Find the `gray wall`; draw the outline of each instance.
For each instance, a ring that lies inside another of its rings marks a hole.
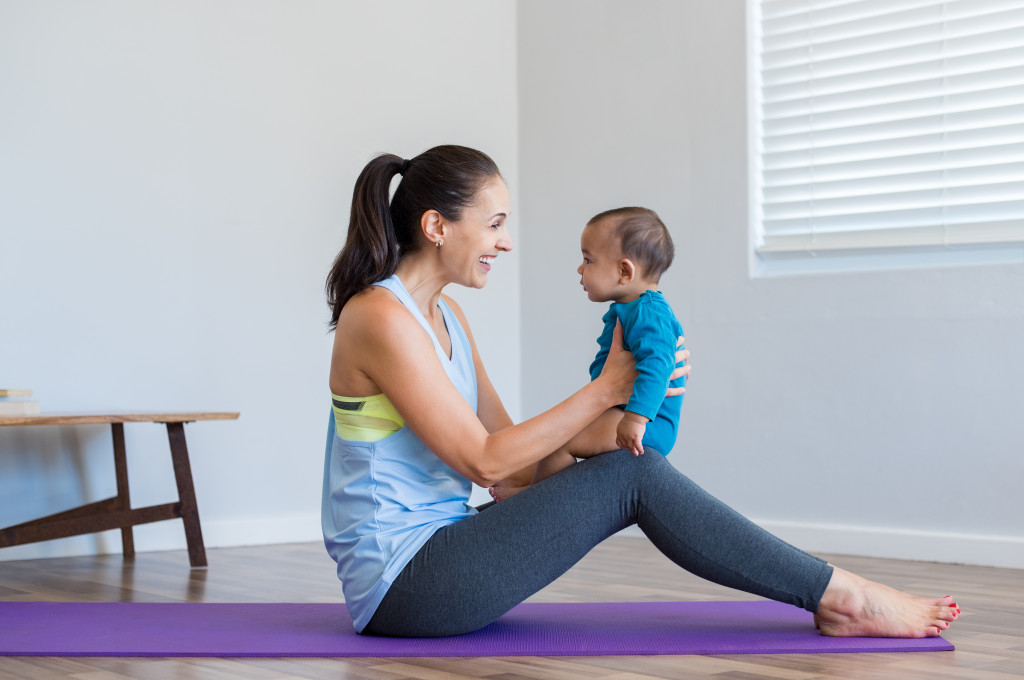
[[[1024,473],[1024,353],[1024,264],[751,279],[749,271],[746,46],[745,3],[739,0],[523,2],[519,2],[520,154],[523,243],[523,393],[526,417],[549,407],[584,380],[604,309],[588,302],[578,286],[579,232],[588,217],[603,209],[633,203],[657,209],[675,236],[678,256],[662,287],[686,328],[694,369],[671,462],[738,509],[808,549],[1024,567],[1024,518],[1015,501]]]
[[[330,348],[322,281],[344,237],[354,180],[366,161],[383,150],[410,156],[438,143],[460,143],[487,150],[503,168],[517,196],[515,9],[513,2],[315,2],[227,1],[207,2],[2,0],[0,15],[0,387],[31,387],[47,410],[142,409],[239,410],[238,422],[198,423],[187,427],[204,530],[209,546],[318,539],[324,430],[329,410],[327,375]],[[109,427],[0,429],[0,527],[114,493]],[[518,257],[514,252],[497,260],[486,297],[475,291],[454,291],[469,315],[492,377],[512,412],[519,412]],[[167,502],[176,497],[165,434],[158,425],[125,427],[135,505]],[[117,534],[0,550],[0,559],[120,550]],[[183,547],[181,523],[166,522],[136,529],[140,550]]]

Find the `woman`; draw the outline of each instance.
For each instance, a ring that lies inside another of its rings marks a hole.
[[[514,426],[488,378],[461,309],[441,291],[450,283],[482,289],[496,257],[512,248],[508,230],[509,193],[495,163],[483,153],[463,147],[441,145],[407,161],[388,153],[371,160],[356,181],[347,240],[326,282],[335,337],[330,376],[334,407],[328,438],[322,515],[325,543],[336,563],[356,631],[381,635],[423,637],[463,634],[488,624],[566,571],[596,544],[625,527],[636,523],[660,550],[680,566],[711,581],[809,609],[825,634],[918,637],[938,635],[960,614],[952,598],[921,599],[866,581],[794,548],[757,527],[703,491],[658,455],[634,456],[622,450],[590,458],[480,513],[467,504],[473,482],[485,488],[511,477],[529,481],[533,466],[611,407],[628,400],[635,371],[618,332],[601,375],[549,411]],[[395,175],[402,175],[391,200],[388,192]]]

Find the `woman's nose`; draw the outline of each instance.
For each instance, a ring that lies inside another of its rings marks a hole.
[[[513,242],[506,229],[503,229],[496,246],[499,250],[507,252],[513,250]]]

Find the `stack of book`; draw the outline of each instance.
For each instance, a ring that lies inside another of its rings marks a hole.
[[[0,416],[12,416],[35,415],[40,413],[40,403],[37,401],[26,399],[32,395],[32,390],[4,389],[0,389]]]

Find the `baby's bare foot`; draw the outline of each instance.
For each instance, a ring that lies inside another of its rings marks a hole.
[[[951,596],[935,599],[919,598],[862,578],[840,569],[836,568],[815,616],[815,622],[824,635],[846,637],[887,637],[916,638],[936,636],[947,629],[960,614],[960,610]]]
[[[515,486],[495,485],[488,488],[488,490],[490,495],[495,502],[501,502],[508,499],[527,488],[526,486]]]

